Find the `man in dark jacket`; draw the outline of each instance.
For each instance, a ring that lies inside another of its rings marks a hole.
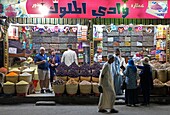
[[[141,73],[139,74],[140,78],[140,88],[141,86],[144,102],[143,101],[142,105],[149,105],[150,101],[150,94],[151,90],[153,87],[153,83],[152,72],[151,68],[149,64],[149,59],[150,58],[146,57],[141,61],[143,62],[143,66],[137,66],[137,68],[141,69]]]

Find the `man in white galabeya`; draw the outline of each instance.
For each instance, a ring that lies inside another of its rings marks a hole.
[[[118,111],[114,109],[114,107],[116,96],[115,92],[113,79],[112,74],[112,70],[110,69],[112,69],[111,65],[114,61],[114,56],[112,55],[108,55],[108,61],[104,64],[100,74],[99,81],[99,92],[101,93],[100,96],[99,102],[98,105],[98,110],[99,108],[98,112],[102,112],[103,113],[108,111],[105,109],[110,109],[110,113],[118,113]]]
[[[61,60],[61,62],[63,62],[68,66],[69,66],[74,62],[78,65],[77,55],[75,51],[72,50],[72,45],[69,45],[67,46],[68,50],[63,53]]]

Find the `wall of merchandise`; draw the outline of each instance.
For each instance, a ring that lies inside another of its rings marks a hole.
[[[26,49],[27,53],[30,50],[35,50],[37,54],[39,52],[39,48],[43,46],[46,50],[46,53],[49,53],[50,49],[55,49],[60,56],[61,56],[64,51],[67,50],[67,45],[70,44],[72,45],[74,51],[75,50],[77,52],[79,61],[80,62],[82,63],[84,61],[83,50],[82,42],[87,41],[87,33],[88,29],[87,26],[77,25],[20,25],[19,27],[17,25],[10,27],[10,28],[8,32],[10,33],[8,38],[10,39],[9,41],[10,49],[11,49],[9,53],[16,54],[21,52],[20,50]]]
[[[160,61],[166,61],[166,38],[167,26],[163,25],[159,25],[155,26],[151,25],[116,25],[110,24],[112,25],[93,25],[93,38],[94,44],[96,44],[94,49],[102,49],[102,54],[103,56],[107,56],[110,53],[114,53],[114,52],[116,48],[120,48],[121,52],[121,55],[124,57],[132,57],[138,52],[142,51],[144,52],[144,56],[149,56],[153,58],[155,58]]]

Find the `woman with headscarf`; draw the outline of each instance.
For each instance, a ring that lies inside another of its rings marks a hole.
[[[141,73],[139,74],[140,80],[140,87],[142,91],[143,96],[143,100],[144,100],[142,104],[143,105],[147,106],[148,104],[149,106],[150,100],[150,92],[153,87],[153,83],[152,72],[151,66],[149,64],[149,59],[150,58],[146,57],[142,60],[143,66],[137,66],[137,68],[141,69]]]
[[[118,113],[118,111],[113,108],[115,107],[113,107],[115,103],[116,95],[115,93],[113,80],[111,68],[111,63],[115,62],[114,61],[114,57],[113,55],[109,55],[108,57],[108,61],[104,64],[101,72],[99,78],[99,88],[100,86],[99,91],[101,92],[99,101],[98,108],[99,109],[98,112],[107,112],[106,108],[107,109],[110,109],[110,113]]]
[[[125,101],[127,106],[132,106],[132,105],[136,106],[137,102],[137,69],[135,65],[133,60],[131,58],[128,62],[128,64],[124,72],[125,77],[126,76],[125,80],[126,84],[125,96],[125,100],[127,101]]]

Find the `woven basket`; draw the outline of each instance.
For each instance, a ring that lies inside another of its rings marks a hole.
[[[14,72],[19,75],[20,73],[21,75],[21,71],[20,70],[16,71],[15,70],[12,70],[8,72]]]
[[[61,85],[53,85],[53,89],[55,94],[63,94],[65,90],[65,84]]]
[[[65,81],[69,80],[68,79],[68,77],[66,76],[58,76],[56,77]]]
[[[19,76],[19,81],[23,80],[24,81],[28,82],[28,83],[32,82],[32,75],[28,76]]]
[[[71,95],[76,94],[78,89],[78,84],[75,85],[71,84],[66,84],[66,92]]]
[[[32,78],[34,78],[34,72],[36,71],[32,70],[34,71],[22,71],[28,73],[32,75]]]
[[[167,70],[162,69],[158,69],[160,70],[157,70],[157,77],[160,81],[164,83],[167,82]]]
[[[98,86],[97,84],[92,84],[93,93],[99,94],[97,93],[99,93]]]
[[[99,78],[93,77],[92,78],[92,82],[99,82]]]
[[[77,78],[71,78],[78,82],[79,81],[79,77],[75,77]],[[68,80],[72,79],[70,78],[72,77],[68,77]]]
[[[91,82],[89,81],[91,81],[91,77],[86,77],[80,76],[80,81],[84,81],[83,80]]]
[[[6,81],[11,81],[9,82],[17,83],[18,81],[18,76],[6,76]]]
[[[24,84],[22,85],[21,83],[20,85],[16,85],[16,91],[18,94],[27,93],[28,92],[29,84]]]
[[[92,86],[90,85],[83,85],[79,84],[80,89],[80,93],[83,94],[90,94],[92,89]]]
[[[14,94],[15,92],[15,85],[5,85],[4,83],[3,90],[4,94]]]

